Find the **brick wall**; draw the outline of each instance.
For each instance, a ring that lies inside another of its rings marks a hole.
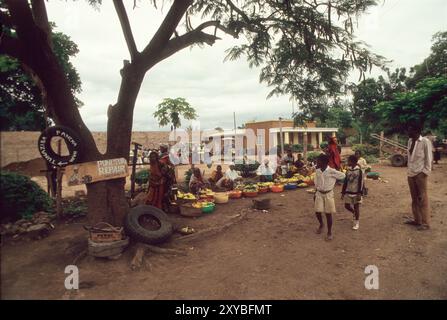
[[[21,131],[19,132],[0,132],[0,167],[4,167],[11,163],[27,161],[41,157],[37,147],[37,140],[41,132]],[[159,144],[168,142],[169,132],[161,131],[138,131],[132,133],[132,142],[136,142],[141,144],[145,147],[154,148],[158,148]],[[105,132],[92,132],[93,136],[100,152],[105,152],[106,149],[107,137]],[[64,153],[64,147],[62,151]]]

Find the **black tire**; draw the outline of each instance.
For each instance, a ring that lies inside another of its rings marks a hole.
[[[392,166],[397,167],[402,167],[406,165],[406,160],[404,156],[399,154],[394,154],[391,158],[391,162]]]
[[[67,127],[61,126],[55,126],[47,128],[43,131],[39,137],[38,142],[38,149],[43,158],[51,165],[61,167],[76,163],[77,159],[79,158],[80,152],[80,138],[74,131]],[[61,137],[65,141],[70,155],[62,156],[55,153],[51,146],[51,141],[53,137]]]
[[[173,234],[173,228],[171,222],[168,221],[168,216],[161,210],[155,207],[148,205],[141,205],[131,209],[127,216],[125,217],[124,226],[125,230],[129,237],[135,241],[150,244],[156,244],[164,242]],[[160,224],[160,228],[156,230],[149,230],[143,227],[140,222],[140,218],[144,216],[149,216]]]

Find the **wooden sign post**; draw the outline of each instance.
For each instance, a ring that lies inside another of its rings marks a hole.
[[[125,158],[117,158],[115,159],[102,160],[96,161],[76,164],[65,167],[65,173],[67,177],[69,186],[92,183],[107,180],[122,178],[128,177],[128,165]]]

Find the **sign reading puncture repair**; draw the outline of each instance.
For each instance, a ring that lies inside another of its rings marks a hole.
[[[118,158],[116,159],[112,159],[89,162],[72,165],[66,167],[65,171],[68,181],[69,186],[84,184],[107,180],[128,177],[128,165],[126,159],[122,158]]]

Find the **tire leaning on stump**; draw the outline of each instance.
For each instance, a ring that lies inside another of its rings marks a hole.
[[[140,205],[131,209],[125,218],[124,227],[127,235],[134,241],[149,244],[159,244],[169,239],[173,232],[173,227],[166,214],[161,210],[153,206],[147,205]],[[140,222],[140,218],[145,216],[148,216],[152,219],[156,220],[161,226],[156,230],[149,230],[143,227]]]

